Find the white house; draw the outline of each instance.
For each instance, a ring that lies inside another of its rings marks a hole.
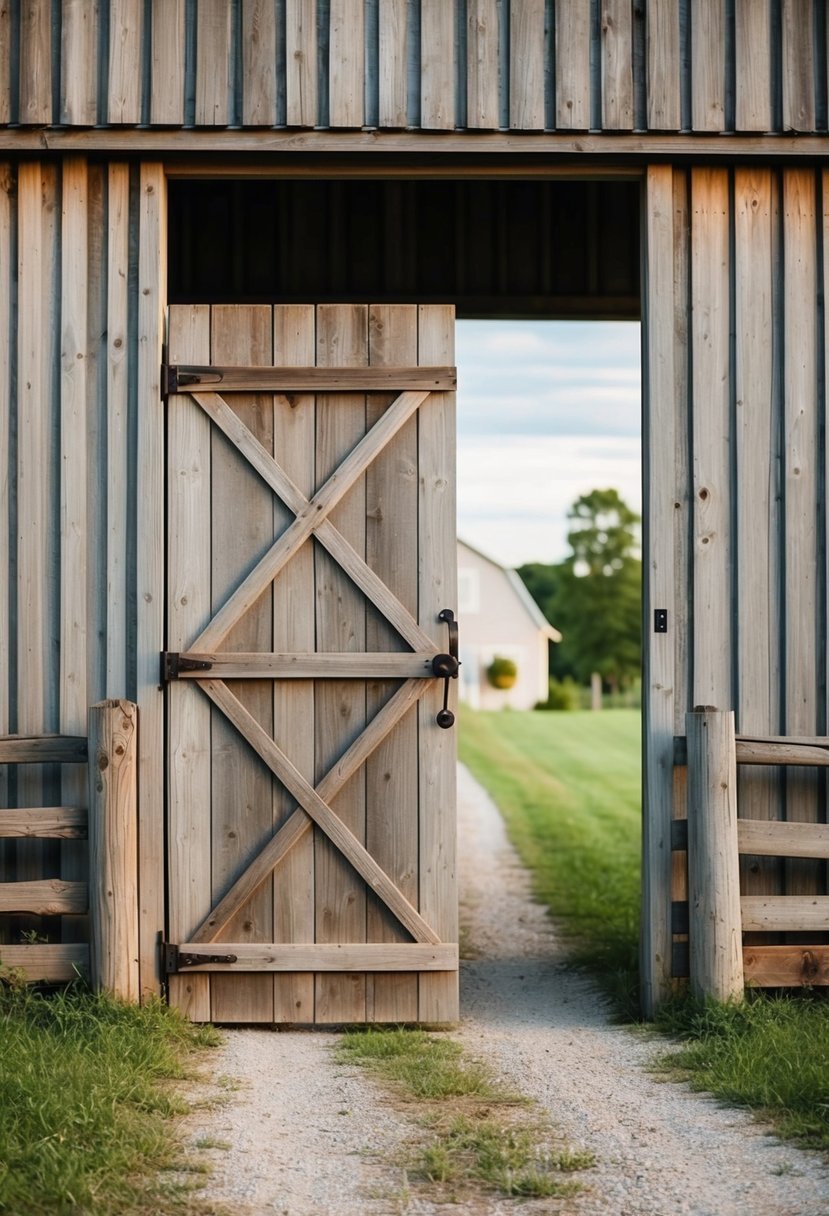
[[[515,709],[530,709],[539,701],[546,699],[548,691],[548,642],[561,640],[561,634],[546,620],[517,573],[504,567],[465,542],[458,540],[458,612],[460,640],[459,698],[474,708],[496,709],[508,706]],[[489,684],[486,670],[496,655],[513,660],[517,668],[517,682],[508,690],[496,689]]]

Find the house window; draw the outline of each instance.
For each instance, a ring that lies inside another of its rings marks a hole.
[[[476,613],[480,611],[480,580],[478,571],[471,568],[458,568],[458,615],[466,613]]]

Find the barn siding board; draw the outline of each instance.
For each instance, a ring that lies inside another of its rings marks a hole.
[[[681,73],[677,70],[680,60],[680,25],[678,5],[662,5],[648,4],[646,11],[647,81],[647,120],[649,130],[679,130],[681,123],[680,90]]]
[[[51,6],[40,0],[23,0],[20,11],[19,86],[19,122],[26,124],[44,125],[53,122],[52,91],[52,19]]]
[[[815,30],[813,0],[782,0],[783,94],[783,130],[806,131],[815,130]]]
[[[379,123],[381,127],[402,128],[408,124],[408,41],[409,29],[407,0],[384,0],[378,11],[379,73]]]
[[[151,95],[148,109],[151,123],[162,125],[178,125],[184,121],[185,53],[186,44],[185,17],[186,8],[185,0],[153,0],[151,14],[151,70],[150,81]]]
[[[591,125],[590,20],[590,7],[581,0],[557,0],[555,8],[555,31],[556,125],[557,129],[587,130]]]
[[[691,31],[692,95],[692,123],[694,131],[721,131],[725,129],[726,39],[726,23],[725,0],[699,0],[690,9],[692,21]]]
[[[286,0],[286,76],[287,126],[314,127],[318,120],[317,110],[318,100],[316,35],[317,25],[317,0]]]
[[[466,70],[467,86],[467,124],[469,128],[498,129],[500,117],[499,92],[499,44],[500,40],[499,7],[497,0],[469,0],[467,7]]]
[[[633,85],[633,13],[631,0],[605,0],[601,8],[602,128],[608,130],[631,130],[634,125]]]
[[[60,124],[88,126],[97,122],[97,42],[99,31],[99,6],[96,0],[62,0],[60,114]]]
[[[455,58],[456,46],[454,5],[446,0],[421,0],[420,26],[421,34],[420,44],[421,108],[420,125],[427,129],[452,129],[456,122],[455,95]]]
[[[735,13],[735,38],[736,126],[740,131],[770,131],[773,124],[771,97],[771,25],[770,0],[736,0]]]
[[[509,126],[517,130],[544,130],[546,122],[546,99],[545,94],[546,78],[545,52],[547,48],[546,8],[545,0],[527,0],[522,4],[510,5],[509,64]]]
[[[245,126],[274,126],[277,120],[277,47],[282,31],[278,30],[276,0],[244,0],[242,10],[242,92],[243,100],[242,121]]]
[[[141,97],[144,29],[144,0],[110,0],[109,21],[109,51],[107,85],[107,121],[112,124],[138,124],[141,120]]]

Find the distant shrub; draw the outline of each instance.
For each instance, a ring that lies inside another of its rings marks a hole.
[[[581,700],[581,688],[570,676],[559,680],[553,676],[549,680],[547,700],[536,704],[535,708],[539,710],[572,711],[579,709]]]
[[[509,689],[515,684],[517,677],[517,666],[513,660],[505,657],[496,655],[486,669],[487,679],[491,686],[497,689]]]

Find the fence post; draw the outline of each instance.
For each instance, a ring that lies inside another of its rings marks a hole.
[[[88,718],[89,754],[89,839],[90,968],[92,984],[96,991],[104,990],[124,1001],[137,1003],[139,999],[138,944],[137,835],[137,705],[123,700],[112,700],[90,706]]]
[[[712,707],[699,707],[686,715],[688,796],[689,931],[691,988],[695,996],[725,1001],[743,998],[744,991],[737,827],[737,796],[735,728],[733,711],[719,711]]]

